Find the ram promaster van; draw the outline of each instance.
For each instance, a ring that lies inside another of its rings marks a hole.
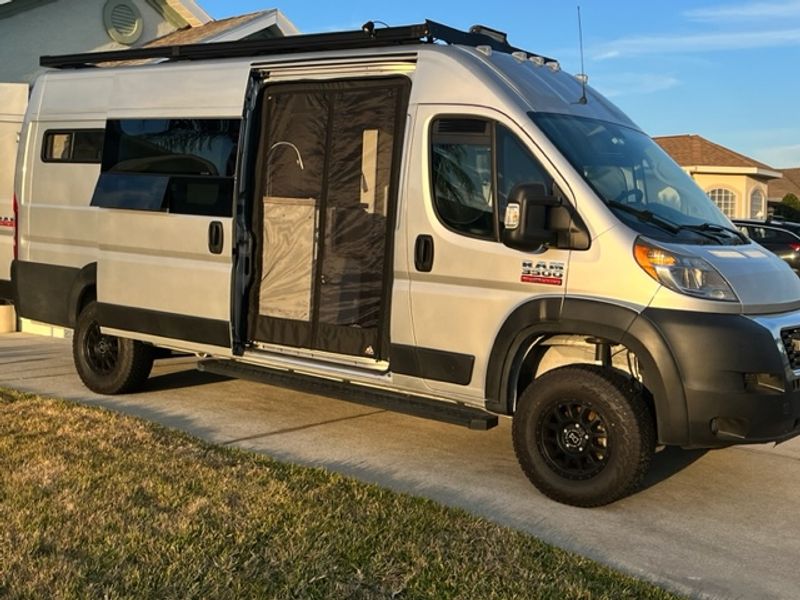
[[[486,430],[497,423],[497,415],[513,415],[513,443],[523,470],[541,492],[559,501],[586,507],[607,504],[633,491],[642,480],[657,446],[712,447],[789,439],[800,431],[800,280],[783,261],[741,235],[688,176],[622,112],[551,59],[510,46],[502,34],[479,26],[466,33],[430,21],[420,25],[296,37],[43,58],[42,65],[57,68],[37,79],[24,125],[16,179],[18,253],[11,276],[20,316],[73,328],[74,361],[82,381],[96,393],[132,392],[147,379],[157,347],[198,354],[205,371],[330,391],[343,397]]]

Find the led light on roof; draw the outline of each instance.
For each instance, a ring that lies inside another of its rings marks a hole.
[[[492,54],[492,50],[491,46],[487,45],[478,45],[477,47],[476,45],[476,50],[486,55],[487,56],[491,56]]]
[[[558,61],[549,61],[544,64],[548,67],[554,72],[556,72],[560,71],[560,65]]]
[[[512,53],[513,57],[520,62],[524,61],[528,58],[528,54],[526,52],[520,51],[516,51]]]
[[[575,75],[575,79],[579,82],[584,85],[587,84],[589,79],[587,74],[581,73]]]
[[[540,56],[532,56],[529,59],[534,65],[539,66],[543,66],[545,63],[545,59]]]

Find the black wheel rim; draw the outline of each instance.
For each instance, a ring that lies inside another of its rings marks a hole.
[[[96,373],[103,375],[107,375],[113,372],[117,365],[119,354],[119,340],[115,337],[102,334],[98,323],[92,323],[87,329],[83,346],[84,356],[89,367]]]
[[[575,400],[555,404],[543,413],[538,426],[538,441],[542,454],[550,467],[560,476],[575,480],[589,479],[599,474],[607,465],[612,448],[607,424],[602,414],[594,407],[589,404]]]

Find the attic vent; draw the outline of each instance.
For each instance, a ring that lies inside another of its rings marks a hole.
[[[143,23],[142,16],[135,4],[129,0],[109,0],[104,7],[104,25],[109,36],[115,41],[122,44],[129,45],[133,44],[141,37],[143,30]]]

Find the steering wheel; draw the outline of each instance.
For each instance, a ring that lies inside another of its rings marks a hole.
[[[630,189],[624,190],[618,194],[614,201],[617,202],[622,202],[622,200],[630,196],[634,196],[634,203],[640,203],[644,196],[643,191],[637,188]]]

